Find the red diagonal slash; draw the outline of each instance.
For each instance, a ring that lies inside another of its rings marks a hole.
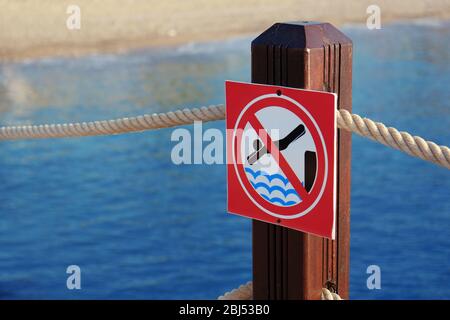
[[[275,160],[294,188],[300,196],[301,200],[305,200],[308,195],[308,193],[295,173],[292,169],[287,161],[278,149],[271,138],[269,134],[264,134],[266,131],[263,126],[260,122],[255,115],[251,115],[248,120],[250,124],[267,147],[268,152],[273,156]]]

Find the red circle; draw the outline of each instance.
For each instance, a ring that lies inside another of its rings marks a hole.
[[[249,107],[241,117],[235,128],[244,130],[250,116],[252,116],[258,111],[267,107],[280,107],[289,110],[301,119],[311,134],[316,147],[317,163],[317,169],[316,178],[312,188],[305,199],[301,199],[301,202],[295,205],[287,207],[283,207],[275,205],[267,201],[257,193],[250,183],[245,173],[243,164],[236,160],[241,158],[240,146],[242,141],[242,136],[235,136],[234,165],[237,166],[237,171],[244,186],[252,198],[269,211],[277,214],[289,216],[300,213],[309,208],[314,201],[319,195],[326,176],[324,172],[325,164],[325,160],[324,147],[320,138],[320,135],[315,125],[308,115],[300,108],[292,102],[280,97],[269,97],[256,102]],[[263,200],[263,204],[262,202],[257,200]]]

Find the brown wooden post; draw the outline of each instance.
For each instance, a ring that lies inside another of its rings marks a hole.
[[[338,130],[337,211],[337,235],[334,241],[258,221],[253,221],[253,299],[320,299],[321,288],[326,287],[336,290],[342,298],[348,298],[349,284],[350,214],[351,134],[345,131]],[[300,23],[277,23],[264,32],[252,42],[252,82],[333,92],[338,93],[338,108],[351,111],[352,99],[352,41],[329,23],[302,22]]]

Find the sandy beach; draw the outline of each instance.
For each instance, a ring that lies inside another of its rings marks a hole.
[[[19,60],[51,56],[70,56],[102,52],[119,52],[152,46],[171,45],[194,41],[218,40],[237,35],[261,32],[275,22],[299,20],[327,21],[337,25],[348,23],[365,23],[368,16],[366,10],[369,5],[374,4],[374,0],[339,0],[335,1],[323,0],[283,0],[273,1],[251,0],[192,0],[186,1],[168,0],[160,1],[128,0],[20,0],[0,0],[0,61]],[[398,20],[427,17],[446,19],[450,18],[450,0],[425,0],[389,1],[385,0],[375,2],[381,9],[382,24]],[[70,14],[66,12],[69,5],[77,5],[81,12],[81,28],[73,30],[67,29],[66,22]]]

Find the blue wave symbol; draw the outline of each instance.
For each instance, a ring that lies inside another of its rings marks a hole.
[[[261,187],[265,189],[270,193],[271,193],[274,191],[280,191],[285,197],[289,195],[289,194],[293,194],[297,196],[298,196],[298,193],[294,190],[296,189],[288,189],[286,190],[281,187],[276,185],[272,186],[270,186],[263,182],[260,182],[256,183],[250,182],[255,189],[261,188]]]
[[[246,167],[244,171],[252,175],[254,179],[256,179],[260,176],[265,177],[268,181],[270,184],[273,180],[277,179],[284,183],[285,187],[289,182],[289,180],[287,178],[280,174],[277,174],[269,175],[265,173],[260,170],[256,171],[256,172],[251,169],[252,168]]]
[[[292,186],[287,177],[279,173],[273,174],[269,174],[261,170],[256,171],[246,166],[244,169],[251,184],[261,197],[271,203],[283,206],[292,206],[302,201],[297,191]]]

